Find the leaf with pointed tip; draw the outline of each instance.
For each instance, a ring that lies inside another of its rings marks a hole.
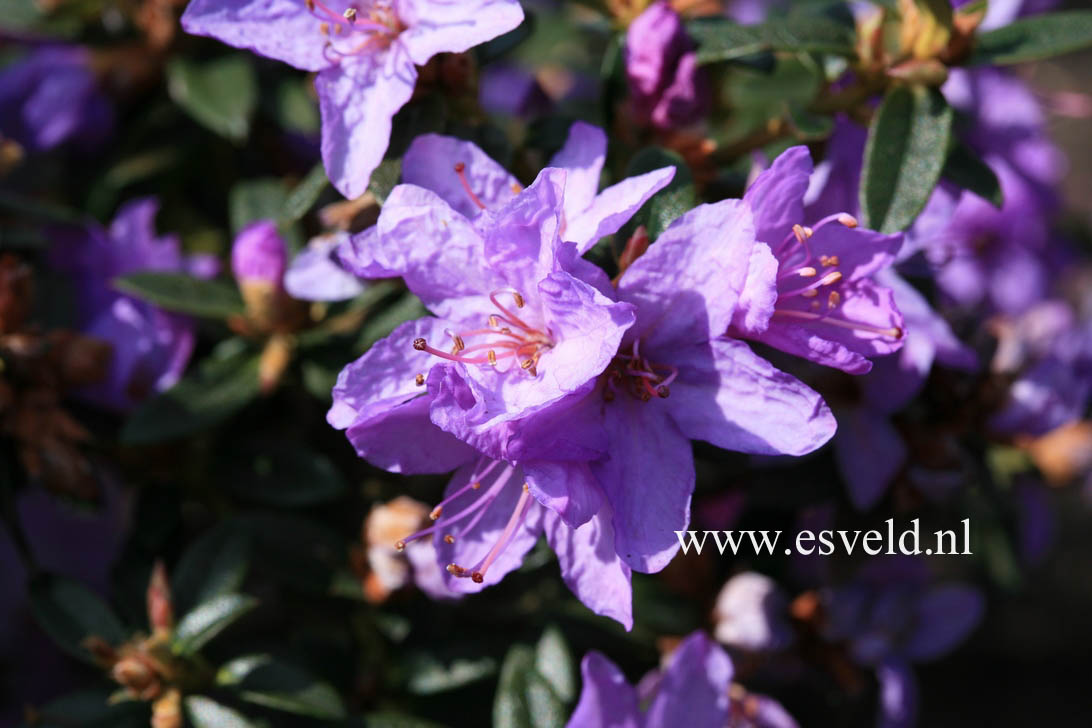
[[[228,594],[218,596],[200,604],[180,619],[173,634],[172,648],[175,653],[181,655],[192,655],[226,628],[257,606],[258,600],[245,594]]]
[[[887,93],[871,124],[865,150],[860,189],[860,201],[864,226],[887,234],[906,229],[925,206],[941,175],[947,155],[952,131],[953,111],[937,89],[923,87],[896,86]]]
[[[177,563],[171,576],[171,589],[177,613],[186,613],[194,606],[218,596],[238,591],[244,582],[250,559],[250,537],[248,531],[235,521],[225,521],[208,530],[190,544]]]
[[[337,720],[345,718],[345,708],[339,696],[333,687],[295,666],[268,655],[251,655],[238,658],[221,667],[216,678],[218,684],[230,687],[236,691],[242,700],[269,708],[325,720]]]
[[[58,646],[76,658],[93,663],[92,654],[82,645],[88,637],[97,637],[114,646],[121,644],[128,636],[124,627],[111,608],[96,595],[78,582],[59,576],[47,576],[33,582],[30,588],[30,602],[32,613],[36,621]]]
[[[198,695],[187,696],[184,702],[187,715],[194,728],[257,728],[257,724],[236,711],[206,697]]]
[[[1003,206],[1003,193],[999,179],[992,169],[972,150],[964,144],[956,144],[949,154],[942,172],[942,177],[952,183],[975,194],[999,208]]]

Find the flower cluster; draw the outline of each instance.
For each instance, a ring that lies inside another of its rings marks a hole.
[[[0,662],[0,725],[242,726],[303,724],[756,728],[832,725],[907,728],[964,712],[991,726],[1021,715],[1062,724],[1084,688],[1062,668],[1044,675],[1037,665],[1075,659],[1088,549],[1080,537],[1092,487],[1092,276],[1085,180],[1092,97],[1085,70],[1058,55],[1092,46],[1092,12],[1037,0],[788,3],[781,0],[145,0],[109,5],[43,0],[13,10],[0,32]],[[1021,686],[998,708],[997,663]]]

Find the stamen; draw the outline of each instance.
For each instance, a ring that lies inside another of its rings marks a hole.
[[[819,314],[803,311],[776,309],[772,315],[777,316],[795,318],[824,323],[852,330],[857,330],[897,339],[903,338],[904,332],[900,327],[881,328],[861,323],[836,318],[827,314]]]
[[[804,277],[813,277],[817,275],[817,270],[813,267],[807,266],[802,268],[801,268],[796,271],[797,275]]]
[[[496,366],[497,362],[497,356],[494,350],[488,350],[487,357],[489,362],[491,366]]]
[[[819,281],[818,285],[823,286],[832,285],[841,280],[843,274],[839,271],[833,271],[825,276]]]
[[[801,295],[806,298],[813,298],[818,295],[818,291],[812,287],[811,289],[805,290],[799,295]]]
[[[475,569],[471,575],[472,580],[476,583],[483,583],[487,570],[507,545],[516,529],[523,519],[530,502],[529,484],[524,483],[522,492],[515,508],[502,534],[480,565]]]
[[[838,306],[840,302],[840,294],[836,291],[830,291],[828,298],[828,308],[834,308]]]
[[[837,217],[837,222],[848,228],[852,229],[858,227],[859,224],[857,219],[853,216],[847,213],[840,213]]]
[[[443,537],[444,542],[450,545],[455,544],[455,537],[450,534],[445,534]]]
[[[462,162],[457,162],[453,168],[458,177],[465,191],[470,199],[479,209],[483,210],[487,209],[485,205],[473,191],[465,174],[466,165]]]
[[[345,10],[343,14],[344,18],[351,23],[355,22],[357,12],[355,8],[350,7]]]
[[[418,386],[425,386],[425,377],[423,373],[418,373],[415,377],[415,384]]]
[[[438,505],[430,512],[429,517],[432,521],[438,520],[441,516],[443,512],[443,504]]]

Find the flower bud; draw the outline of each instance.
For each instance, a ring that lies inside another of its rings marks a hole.
[[[181,709],[181,694],[178,689],[172,688],[153,703],[152,710],[151,728],[182,728],[183,724]]]
[[[166,570],[161,560],[157,561],[153,569],[146,593],[148,619],[155,635],[169,635],[173,628],[174,622],[172,602]]]
[[[264,220],[250,224],[239,233],[234,242],[232,252],[232,269],[246,306],[248,317],[256,329],[269,331],[278,320],[286,297],[282,281],[287,265],[287,253],[285,244],[272,221]]]

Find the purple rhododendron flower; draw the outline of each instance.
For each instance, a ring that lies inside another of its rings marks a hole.
[[[630,568],[651,573],[663,569],[680,547],[674,531],[686,528],[695,478],[690,439],[700,439],[726,449],[763,454],[803,454],[818,448],[832,436],[835,424],[830,411],[815,392],[754,354],[744,342],[721,337],[737,310],[756,242],[749,208],[742,201],[730,200],[698,207],[678,218],[618,281],[617,298],[636,307],[636,323],[626,331],[609,368],[577,402],[567,401],[559,426],[605,432],[605,457],[591,461],[590,470],[610,506],[617,553]],[[472,418],[480,406],[462,390],[457,378],[449,376],[433,407],[433,419],[439,422],[438,409],[447,414],[443,426],[465,439],[489,437]],[[560,478],[543,495],[567,504],[579,496]],[[773,288],[772,270],[765,284]]]
[[[93,223],[80,227],[56,228],[51,253],[53,264],[73,280],[81,329],[88,335],[112,343],[114,354],[106,381],[79,390],[81,397],[97,405],[120,411],[128,410],[151,392],[167,389],[178,380],[186,366],[194,345],[194,323],[187,317],[168,313],[148,303],[115,291],[111,281],[118,276],[141,271],[186,272],[203,277],[215,276],[219,264],[210,256],[183,256],[177,236],[157,236],[154,224],[159,202],[152,198],[142,198],[124,204],[108,230]]]
[[[693,43],[686,32],[680,17],[666,0],[656,0],[632,22],[627,31],[625,47],[625,64],[634,109],[640,120],[662,129],[669,129],[687,125],[700,119],[707,109],[709,92],[705,73],[698,65]]]
[[[909,663],[927,661],[944,655],[965,639],[978,625],[984,610],[984,598],[977,589],[959,584],[931,584],[927,568],[921,559],[899,556],[874,559],[861,568],[855,579],[846,584],[822,589],[821,596],[824,612],[823,637],[833,643],[847,643],[850,657],[860,664],[875,668],[880,685],[880,725],[895,728],[913,726],[917,711],[917,687]]]
[[[286,291],[295,299],[309,301],[339,301],[354,298],[365,289],[366,285],[342,265],[337,254],[339,247],[349,244],[350,233],[340,232],[314,238],[294,258],[285,272],[283,282]]]
[[[665,666],[645,676],[637,686],[630,685],[619,668],[599,652],[589,652],[581,662],[582,688],[578,704],[567,724],[568,728],[667,728],[676,726],[752,728],[796,728],[797,724],[779,703],[765,696],[741,692],[732,682],[734,667],[727,653],[703,633],[695,632],[686,638],[667,659]]]
[[[671,182],[675,172],[673,167],[667,167],[623,180],[597,193],[607,150],[607,137],[600,128],[581,122],[572,124],[565,144],[550,161],[548,167],[566,170],[564,196],[560,235],[563,241],[575,243],[577,254],[583,254],[603,237],[617,232],[650,197]],[[518,181],[474,144],[449,137],[429,134],[418,137],[403,158],[403,181],[431,190],[464,216],[472,219],[513,199],[522,190]]]
[[[761,278],[776,273],[775,301],[766,300],[770,293],[761,282],[745,289],[741,308],[733,322],[729,334],[762,342],[775,348],[855,375],[871,370],[870,357],[889,355],[903,346],[905,326],[890,289],[876,283],[874,275],[892,264],[902,243],[902,235],[886,235],[859,228],[853,216],[843,212],[828,215],[811,227],[803,226],[804,200],[812,172],[811,158],[805,146],[787,149],[751,185],[743,198],[754,211],[758,239],[768,244],[773,253],[759,248],[750,268]]]
[[[234,240],[231,253],[232,272],[241,285],[250,282],[269,284],[280,287],[287,267],[287,250],[274,222],[270,220],[260,220],[251,223],[243,228]]]
[[[31,51],[26,55],[0,71],[0,138],[9,137],[28,150],[45,151],[68,141],[91,145],[102,140],[113,125],[113,108],[101,92],[91,66],[90,54],[83,48],[68,46],[42,46]]]
[[[460,53],[511,30],[523,21],[523,12],[517,0],[192,0],[181,18],[186,32],[208,36],[286,63],[303,70],[318,72],[315,82],[322,118],[322,155],[329,178],[344,195],[354,199],[365,192],[371,175],[388,147],[393,115],[410,100],[417,80],[417,68],[440,52]]]

